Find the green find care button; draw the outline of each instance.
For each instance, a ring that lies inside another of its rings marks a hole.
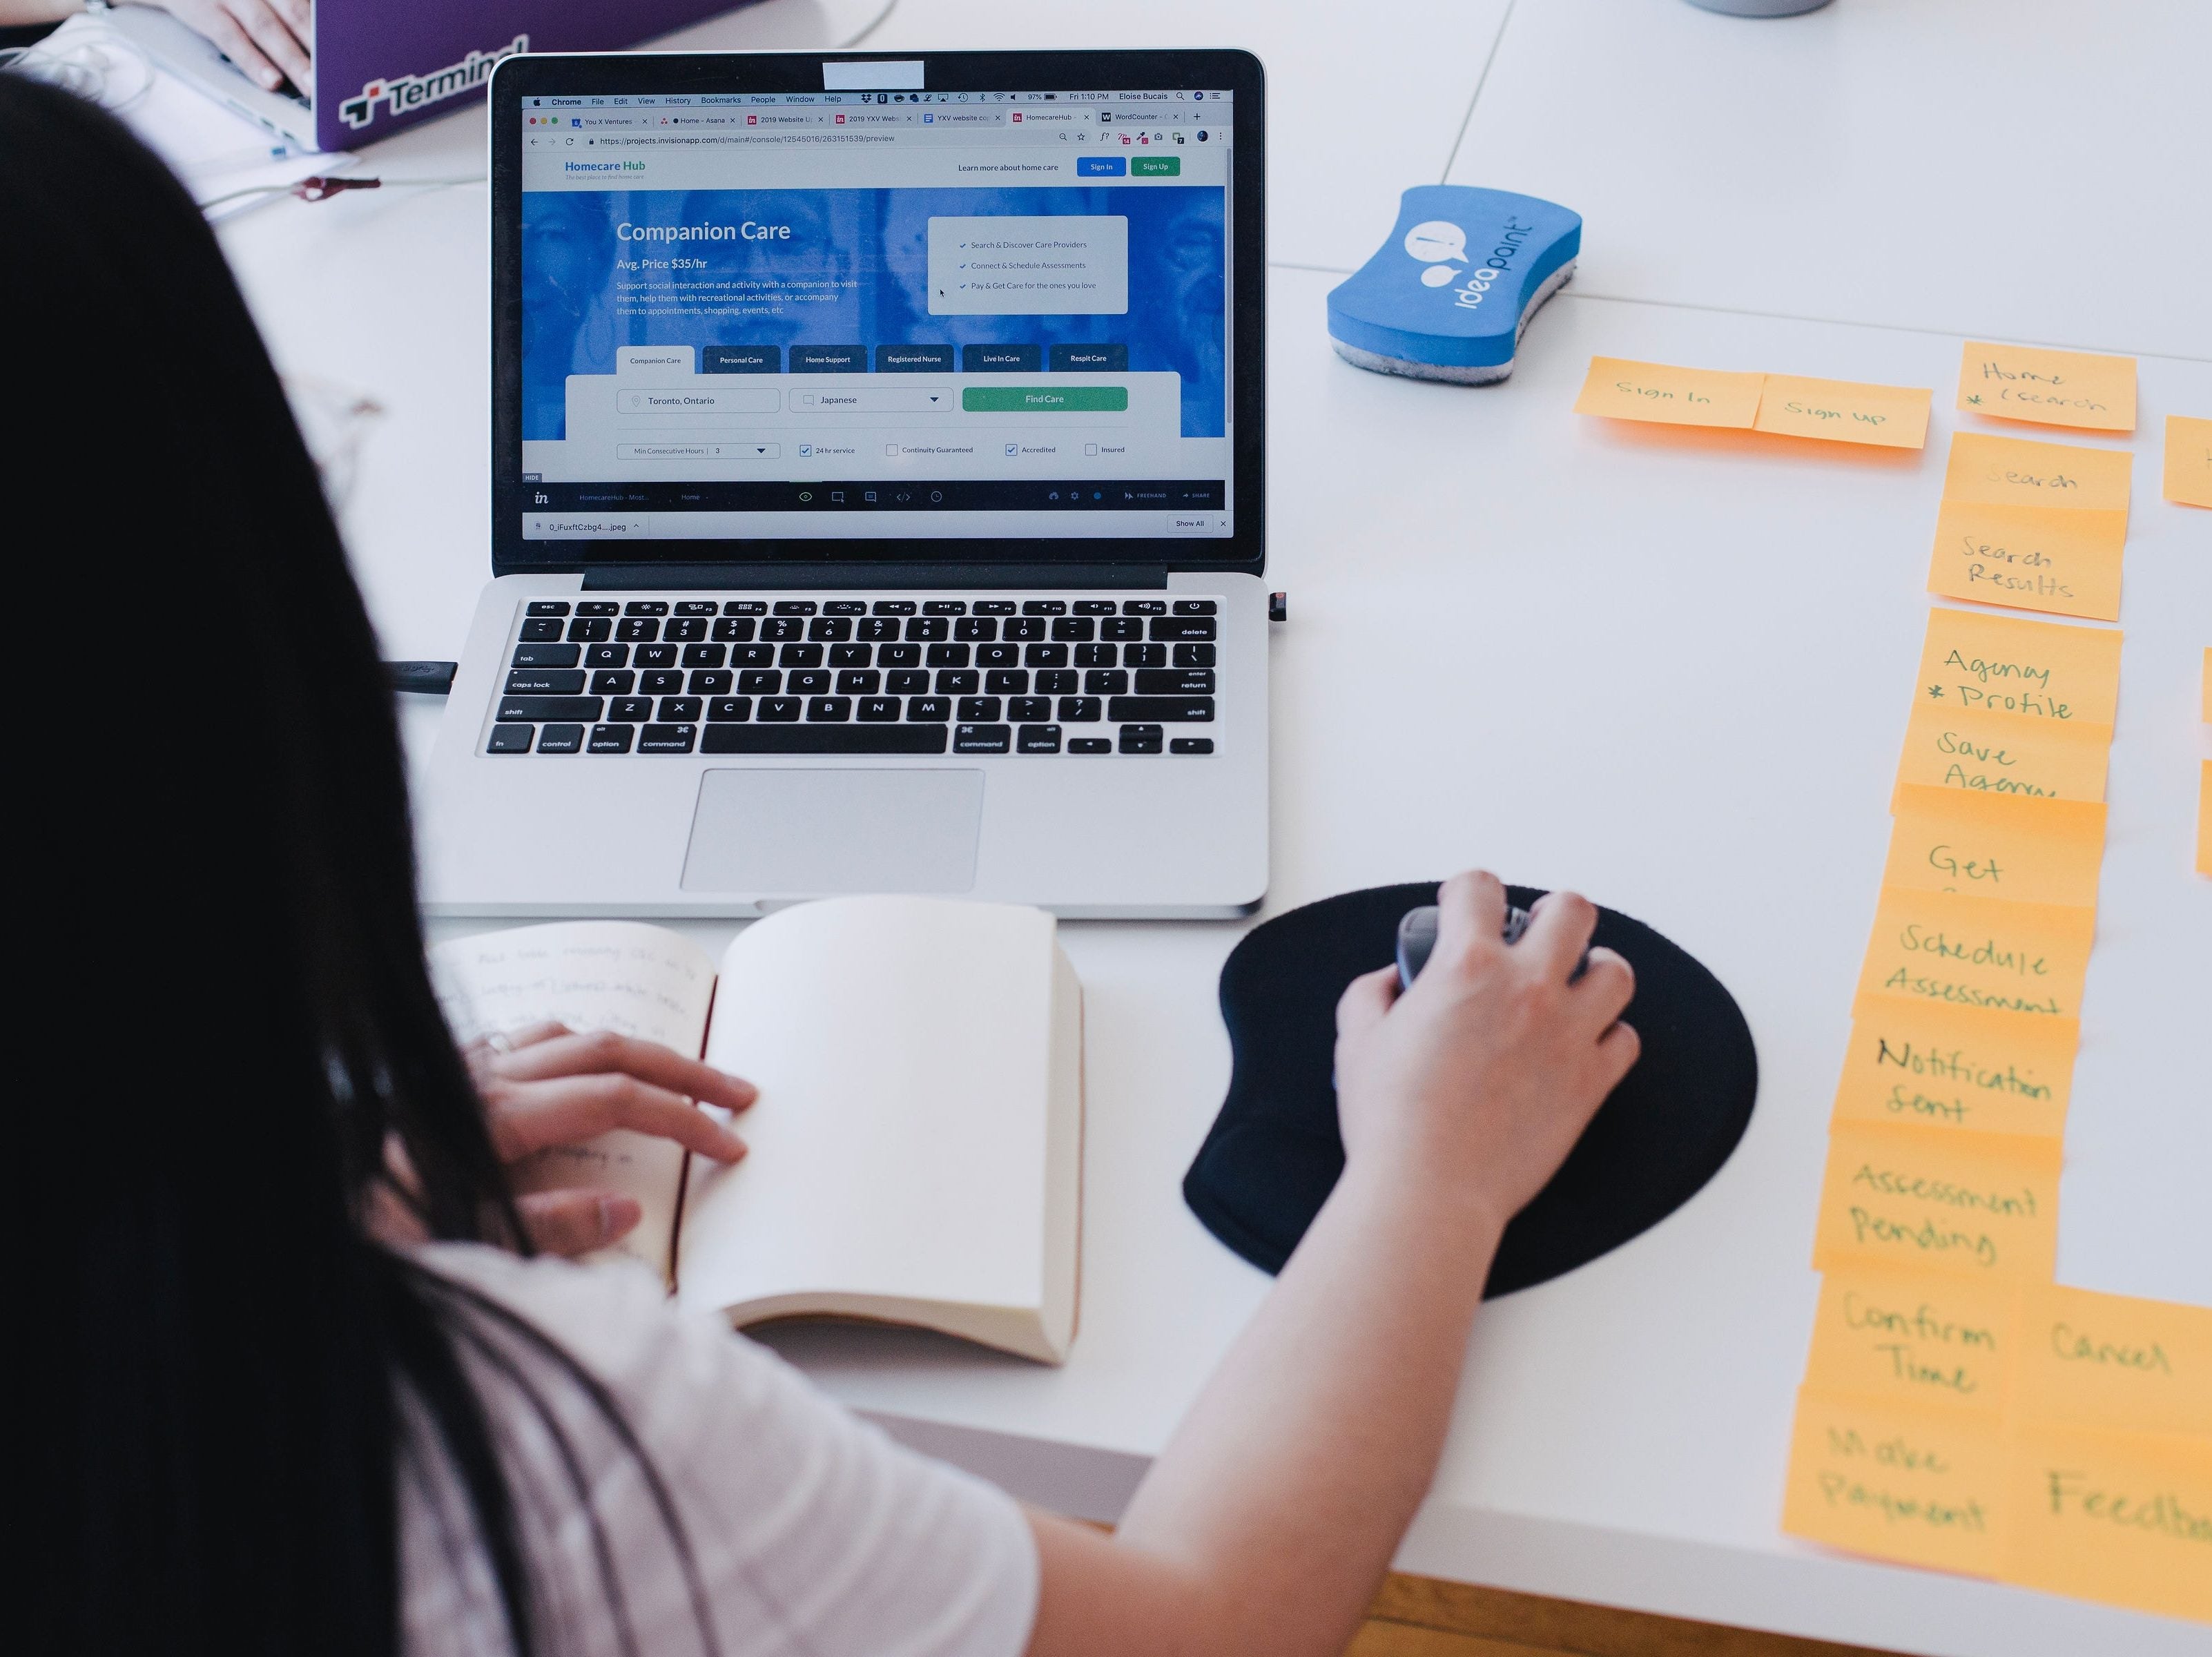
[[[1180,157],[1175,156],[1159,157],[1131,157],[1130,170],[1132,176],[1180,176]]]
[[[1126,411],[1128,405],[1126,385],[1076,385],[1063,387],[1032,386],[970,386],[963,389],[963,410],[975,412],[1041,411]]]

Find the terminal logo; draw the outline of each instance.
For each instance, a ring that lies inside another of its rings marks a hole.
[[[376,105],[383,102],[391,118],[472,91],[488,80],[497,64],[505,58],[528,51],[528,35],[520,33],[511,44],[486,52],[471,49],[460,62],[422,74],[375,79],[365,83],[360,94],[342,103],[338,112],[348,125],[356,130],[368,126],[376,117]]]

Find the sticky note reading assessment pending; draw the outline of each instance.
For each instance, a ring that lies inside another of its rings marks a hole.
[[[2042,1017],[2079,1018],[2081,994],[2094,930],[2094,913],[2079,907],[2030,903],[1942,892],[1884,887],[1856,991],[1859,996],[1889,995],[1911,1001],[1982,1008]]]
[[[2002,1426],[1979,1413],[1834,1395],[1806,1387],[1798,1395],[1782,1526],[1790,1533],[1875,1557],[1971,1575],[1994,1576],[2003,1560],[2002,1500],[2008,1469]]]
[[[2038,1137],[2056,1141],[2062,1138],[2080,1031],[2075,1020],[2025,1018],[2012,1013],[1870,995],[1858,1000],[1833,1110],[1835,1120],[1911,1124],[1935,1131]]]
[[[1899,785],[1893,797],[1893,822],[1890,851],[1883,877],[1884,885],[1927,890],[1960,892],[2034,903],[2094,907],[2104,843],[2106,808],[2102,804],[1996,797],[1915,785]]]
[[[1832,1270],[1824,1275],[1804,1384],[1820,1392],[1848,1393],[1908,1405],[1926,1404],[2001,1415],[2007,1399],[2018,1338],[2021,1285],[2014,1281],[1984,1282],[1951,1274],[1863,1268]]]
[[[1574,406],[1577,413],[1652,422],[1738,428],[1752,428],[1757,417],[1765,377],[1763,373],[1714,371],[1594,355],[1586,381]]]
[[[1954,434],[1948,464],[1943,497],[1947,501],[2008,506],[2041,506],[2078,511],[2127,512],[2132,456],[2129,452],[1964,432]]]
[[[2006,1581],[2172,1617],[2212,1623],[2212,1438],[2100,1430],[2021,1422],[2014,1427],[2000,1502],[2006,1520],[2000,1574]]]
[[[2104,725],[2020,719],[2009,714],[1965,711],[1923,701],[1914,706],[1899,768],[1899,786],[1922,785],[2001,797],[2100,801],[2105,794],[2112,732]]]
[[[2061,1150],[2049,1140],[1939,1134],[1919,1129],[1834,1123],[1816,1222],[1814,1266],[1821,1271],[1870,1267],[1935,1271],[1990,1280],[2051,1278],[2055,1259]]]
[[[2126,514],[2105,511],[2069,511],[1945,501],[1939,510],[1927,590],[1969,602],[2110,621],[2118,619]]]
[[[2212,419],[2168,415],[2166,424],[2163,473],[2163,495],[2168,501],[2203,507],[2212,507]]]
[[[2136,427],[2136,364],[2131,357],[1970,342],[1964,346],[1957,408],[2014,421],[2094,430],[2130,433]]]
[[[1767,374],[1754,428],[1762,432],[1836,441],[1912,449],[1924,447],[1932,395],[1929,390]]]
[[[2116,716],[2121,632],[1990,616],[1938,607],[1929,613],[1920,670],[1919,703],[1924,707],[2016,714],[2039,720],[2106,727],[2107,740]]]
[[[2212,1440],[2212,1309],[2039,1284],[2023,1290],[2014,1407],[2021,1418],[2081,1426],[2192,1434]]]

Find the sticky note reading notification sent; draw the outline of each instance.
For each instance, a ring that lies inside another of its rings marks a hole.
[[[2101,431],[2133,432],[2136,425],[2136,361],[2130,357],[1971,342],[1964,346],[1957,406],[1960,410],[2021,422]]]
[[[2080,1029],[2073,1019],[2026,1019],[2013,1013],[1870,995],[1858,1000],[1833,1109],[1834,1120],[1913,1125],[1934,1132],[2038,1137],[2057,1141],[2063,1136]]]
[[[1786,1487],[1782,1528],[1794,1534],[1871,1557],[1972,1575],[1994,1576],[2004,1557],[2002,1516],[2007,1469],[2003,1429],[1999,1423],[1977,1413],[1827,1393],[1808,1387],[1799,1393]]]
[[[2063,510],[1946,500],[1939,510],[1927,589],[1951,598],[1986,604],[2109,621],[2118,619],[2126,513],[2103,510]]]
[[[1577,413],[1650,422],[1750,429],[1758,417],[1765,374],[1714,371],[1594,355],[1586,381],[1574,406]]]
[[[1924,447],[1932,394],[1929,390],[1768,374],[1759,406],[1755,430],[1834,441],[1915,449]]]

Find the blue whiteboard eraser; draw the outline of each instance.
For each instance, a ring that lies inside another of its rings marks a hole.
[[[1510,374],[1521,335],[1535,310],[1571,277],[1579,249],[1582,218],[1565,208],[1533,197],[1470,186],[1440,185],[1407,189],[1389,240],[1354,274],[1328,295],[1328,330],[1338,354],[1358,367],[1383,373],[1467,384],[1494,383]]]

